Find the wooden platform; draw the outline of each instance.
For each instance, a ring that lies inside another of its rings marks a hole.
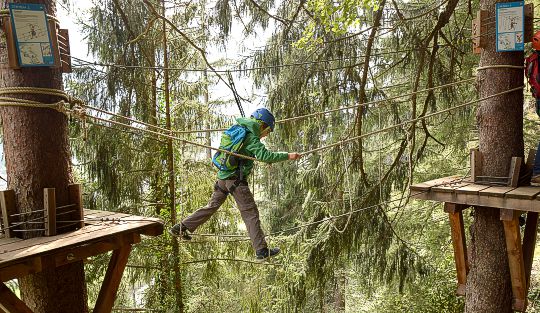
[[[27,275],[81,260],[110,251],[114,251],[94,312],[110,312],[122,274],[133,244],[140,242],[140,235],[157,236],[163,233],[163,223],[158,219],[111,212],[101,211],[84,210],[85,226],[79,230],[54,236],[28,239],[8,238],[0,239],[0,278],[2,282]],[[22,307],[25,304],[4,288],[0,288],[0,298],[10,298]],[[7,312],[31,312],[24,309]],[[5,287],[3,283],[0,287]]]
[[[153,236],[160,235],[163,231],[163,226],[159,219],[149,218],[111,212],[84,210],[85,218],[93,220],[85,222],[86,226],[80,230],[60,235],[48,237],[39,237],[25,240],[16,238],[0,239],[0,281],[5,281],[33,273],[39,272],[48,267],[56,267],[116,249],[122,246],[139,242],[141,234]],[[101,221],[101,217],[110,220]],[[114,218],[120,221],[109,221]]]
[[[513,294],[513,307],[515,311],[525,312],[527,307],[527,294],[530,284],[530,279],[538,226],[540,207],[540,187],[525,186],[521,187],[492,186],[474,183],[471,179],[458,176],[452,176],[412,185],[410,189],[412,198],[444,202],[444,211],[448,214],[451,229],[451,233],[458,284],[456,293],[461,296],[466,294],[466,282],[470,267],[468,261],[467,246],[462,211],[470,207],[474,207],[478,209],[499,209],[500,219],[505,233],[506,247]],[[519,217],[523,212],[527,212],[524,232],[522,241]],[[508,185],[517,186],[518,176],[517,174],[508,182],[514,183]],[[517,168],[513,173],[520,173]]]
[[[540,187],[505,187],[481,185],[473,183],[469,178],[463,178],[459,176],[452,176],[413,185],[410,188],[412,198],[442,202],[446,202],[471,206],[480,206],[532,212],[540,212]]]

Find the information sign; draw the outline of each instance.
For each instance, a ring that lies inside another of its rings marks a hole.
[[[524,1],[518,2],[496,3],[496,52],[520,51],[524,51]]]
[[[48,66],[54,66],[54,57],[52,51],[52,45],[46,16],[44,6],[40,4],[9,3],[10,14],[20,66],[23,67]]]

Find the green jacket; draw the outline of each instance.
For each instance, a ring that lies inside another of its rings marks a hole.
[[[274,152],[267,150],[264,144],[260,140],[260,128],[259,124],[256,120],[249,118],[238,118],[236,120],[238,124],[245,127],[248,131],[245,139],[243,148],[239,152],[240,154],[252,157],[254,157],[259,160],[266,163],[274,163],[288,160],[288,152]],[[244,159],[243,170],[244,178],[248,177],[252,170],[254,161],[250,160]],[[236,171],[226,171],[220,170],[218,173],[218,179],[226,179],[236,174]]]

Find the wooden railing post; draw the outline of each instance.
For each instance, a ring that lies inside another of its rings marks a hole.
[[[84,214],[82,204],[82,192],[81,185],[79,184],[72,184],[68,186],[69,196],[69,203],[71,204],[75,204],[74,210],[75,209],[77,214],[73,214],[80,220],[79,227],[79,228],[83,228],[85,224],[84,221]]]
[[[456,266],[458,285],[456,292],[459,295],[466,295],[466,285],[467,275],[469,271],[469,267],[467,255],[467,250],[465,234],[462,211],[464,209],[468,206],[451,203],[444,203],[444,211],[449,214],[449,220],[451,228],[451,234],[453,246],[455,264]]]
[[[523,312],[526,310],[527,302],[527,283],[524,263],[522,246],[519,222],[519,218],[520,212],[515,210],[511,210],[512,216],[508,214],[501,214],[501,219],[503,223],[506,241],[507,254],[508,258],[511,281],[513,296],[513,309],[517,311]]]
[[[4,191],[0,191],[0,204],[2,215],[2,220],[4,232],[6,237],[9,238],[15,237],[13,232],[14,228],[12,227],[15,220],[12,214],[16,214],[15,192],[12,190],[6,190]]]
[[[523,256],[525,269],[525,273],[527,282],[527,290],[530,285],[530,279],[535,248],[537,235],[538,219],[539,216],[537,212],[528,212],[527,215],[526,224],[524,234],[522,250],[523,250]]]
[[[56,205],[55,188],[44,188],[44,205],[45,227],[45,236],[52,236],[56,235],[57,231],[56,226]]]

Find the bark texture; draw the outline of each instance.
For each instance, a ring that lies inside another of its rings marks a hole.
[[[470,260],[471,264],[467,282],[466,308],[465,313],[501,313],[512,312],[512,295],[503,226],[499,216],[499,209],[479,207],[475,209],[475,221],[471,228]],[[496,176],[508,176],[512,156],[523,156],[523,94],[520,90],[480,102],[477,113],[477,123],[479,131],[479,144],[483,159],[483,175]],[[523,69],[494,68],[478,71],[478,81],[480,97],[487,96],[523,85]],[[495,25],[490,23],[487,38],[488,46],[483,50],[480,60],[480,66],[486,66],[498,64],[523,66],[523,52],[495,52]],[[496,0],[480,0],[481,10],[488,10],[488,21],[494,20]]]
[[[56,188],[57,205],[63,205],[68,203],[67,186],[72,180],[67,128],[67,118],[62,114],[50,109],[43,109],[12,107],[0,108],[4,138],[4,149],[8,180],[8,188],[15,191],[18,212],[29,212],[43,209],[43,188]],[[82,261],[28,276],[19,279],[22,298],[35,313],[87,312],[87,295]],[[0,67],[0,87],[38,87],[62,89],[62,75],[59,70],[40,68],[14,70]],[[50,103],[59,101],[54,97],[28,95],[23,98]],[[45,4],[48,14],[55,15],[55,0],[42,0],[32,2]],[[43,236],[42,232],[26,232],[24,238]],[[30,215],[32,219],[44,215],[41,212]],[[42,228],[42,225],[31,225],[35,228]],[[3,7],[7,7],[7,2],[3,0]]]

